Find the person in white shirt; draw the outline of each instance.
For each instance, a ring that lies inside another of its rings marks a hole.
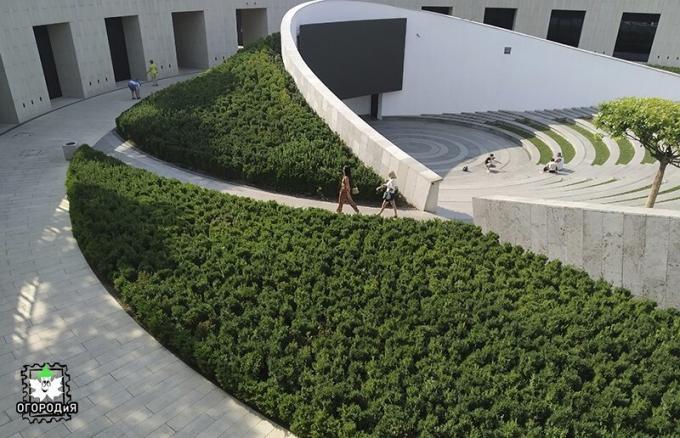
[[[490,173],[492,169],[496,167],[495,163],[502,164],[497,160],[496,160],[495,156],[492,152],[485,160],[484,162],[487,169],[487,173]]]
[[[557,164],[555,160],[553,158],[548,164],[547,166],[549,174],[550,173],[557,173]]]
[[[394,217],[397,218],[396,196],[398,189],[396,180],[397,178],[395,172],[391,171],[389,174],[389,179],[375,190],[379,191],[384,189],[382,206],[380,212],[377,214],[380,216],[388,205],[391,205],[394,211]]]
[[[564,163],[564,161],[561,152],[558,152],[555,158],[556,167],[557,171],[561,171],[563,169]]]

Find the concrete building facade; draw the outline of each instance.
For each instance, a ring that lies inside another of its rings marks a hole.
[[[240,42],[246,43],[278,30],[284,13],[302,0],[110,0],[105,1],[61,0],[3,0],[0,4],[0,125],[20,123],[46,112],[73,99],[85,98],[114,89],[129,78],[144,79],[151,59],[158,65],[160,78],[175,75],[187,69],[207,68],[221,62],[237,50]],[[428,9],[480,22],[501,18],[516,31],[544,38],[549,34],[554,10],[584,11],[582,20],[566,18],[563,22],[567,33],[578,27],[578,47],[610,55],[615,53],[624,14],[629,14],[626,26],[634,32],[654,30],[648,57],[650,63],[680,67],[680,28],[674,24],[680,21],[680,3],[674,0],[528,0],[389,0],[382,3],[413,9]]]

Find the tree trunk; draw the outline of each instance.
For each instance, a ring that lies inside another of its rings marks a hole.
[[[668,164],[667,162],[660,161],[660,165],[651,188],[651,190],[645,205],[646,208],[653,208],[659,191],[662,183],[665,170]]]

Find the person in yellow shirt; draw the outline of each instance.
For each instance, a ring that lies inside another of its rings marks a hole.
[[[155,64],[153,60],[150,60],[150,65],[149,69],[147,73],[150,77],[151,81],[152,81],[154,86],[158,86],[157,78],[158,76],[158,68],[156,64]]]

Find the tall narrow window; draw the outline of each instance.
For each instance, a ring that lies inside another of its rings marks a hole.
[[[584,20],[586,11],[559,10],[552,10],[547,39],[553,41],[572,46],[578,47],[581,35]]]
[[[510,30],[514,29],[515,16],[517,10],[512,8],[486,8],[485,10],[484,23],[498,27]]]
[[[660,14],[630,13],[624,13],[622,17],[618,35],[614,51],[613,56],[631,61],[642,62],[647,62],[651,51],[660,17]]]

